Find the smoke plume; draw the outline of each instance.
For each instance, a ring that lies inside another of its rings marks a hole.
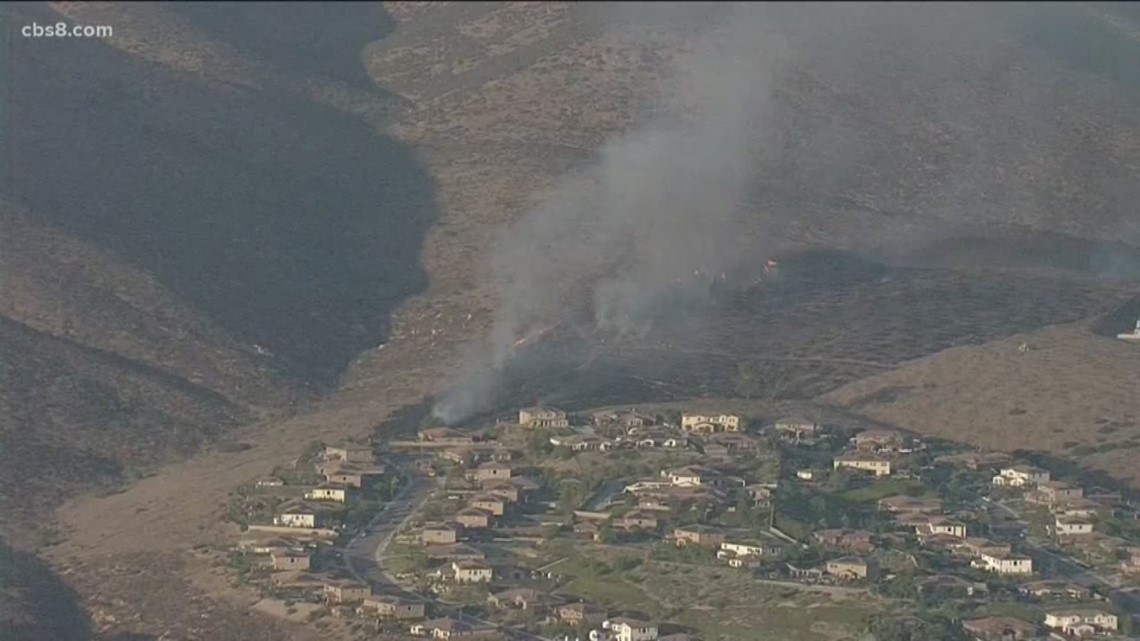
[[[451,423],[483,408],[519,342],[530,332],[554,325],[585,308],[592,312],[592,324],[601,332],[618,336],[641,335],[650,329],[674,293],[698,296],[700,276],[716,274],[731,266],[741,247],[736,222],[740,200],[745,196],[755,172],[752,146],[769,91],[772,47],[757,40],[755,10],[748,6],[720,7],[720,15],[695,38],[693,50],[672,73],[647,124],[604,145],[595,164],[562,178],[541,200],[541,204],[498,238],[492,266],[503,296],[488,344],[471,349],[475,364],[435,407],[435,415]]]

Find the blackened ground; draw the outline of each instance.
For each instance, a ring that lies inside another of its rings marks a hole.
[[[777,274],[752,287],[726,287],[714,291],[703,306],[678,307],[641,338],[623,338],[566,330],[529,347],[509,366],[495,410],[542,401],[572,410],[613,403],[639,403],[705,396],[737,397],[740,365],[747,363],[761,364],[771,384],[757,392],[761,398],[808,399],[855,380],[893,368],[900,363],[958,345],[977,344],[1055,324],[1093,318],[1116,308],[1127,296],[1127,286],[1093,279],[1073,280],[1008,272],[892,267],[869,258],[834,252],[813,251],[781,257]]]
[[[348,2],[178,2],[169,4],[168,8],[187,17],[193,24],[213,37],[226,42],[248,57],[268,62],[287,72],[326,76],[368,88],[375,88],[362,63],[361,51],[369,43],[385,36],[392,30],[394,23],[380,3]]]
[[[435,217],[433,184],[402,143],[379,135],[364,121],[300,97],[221,85],[138,59],[93,39],[58,40],[49,46],[33,39],[13,37],[5,68],[3,146],[5,165],[3,194],[25,206],[27,210],[145,269],[239,338],[268,347],[307,379],[331,383],[355,354],[386,340],[390,310],[426,285],[418,254],[423,236]],[[24,4],[10,10],[13,24],[52,23],[52,14]],[[264,34],[282,21],[295,26],[286,6],[267,13],[255,32]],[[309,26],[318,33],[355,18],[342,9]],[[193,9],[200,14],[216,11],[219,21],[227,14],[212,4]]]

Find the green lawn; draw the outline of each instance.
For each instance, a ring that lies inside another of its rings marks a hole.
[[[838,495],[845,500],[854,503],[865,503],[896,495],[906,494],[908,490],[917,489],[924,489],[925,487],[920,481],[909,479],[884,479],[872,483],[868,486],[848,491]]]

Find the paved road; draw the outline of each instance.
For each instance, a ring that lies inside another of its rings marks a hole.
[[[397,531],[426,500],[436,485],[435,481],[420,475],[413,475],[408,483],[393,500],[384,506],[366,527],[363,533],[352,540],[346,547],[344,554],[346,564],[351,574],[359,581],[369,583],[377,594],[394,594],[421,601],[423,596],[406,591],[394,583],[384,570],[382,560]]]
[[[1113,588],[1119,587],[1119,584],[1112,581],[1102,575],[1079,563],[1071,557],[1053,552],[1048,549],[1049,542],[1033,536],[1026,536],[1025,541],[1026,545],[1036,554],[1047,558],[1052,561],[1059,572],[1066,577],[1078,583],[1087,584],[1098,584],[1102,586]],[[1004,512],[1015,519],[1022,520],[1022,516],[1015,510],[1008,505],[1008,500],[994,501],[990,500],[983,503]]]

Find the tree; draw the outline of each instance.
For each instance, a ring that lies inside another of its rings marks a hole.
[[[829,490],[835,493],[839,493],[844,491],[848,488],[849,482],[849,478],[847,472],[842,469],[835,469],[830,473],[827,484]]]

